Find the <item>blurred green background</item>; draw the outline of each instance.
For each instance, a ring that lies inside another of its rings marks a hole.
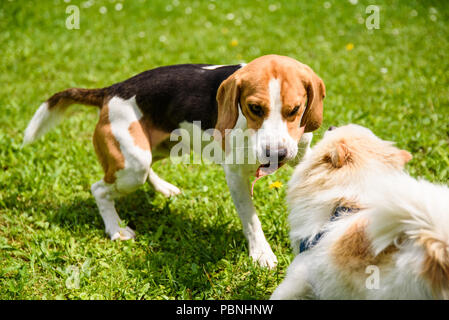
[[[168,200],[157,194],[148,185],[118,202],[119,213],[137,230],[137,240],[111,243],[103,232],[103,225],[90,192],[90,185],[103,176],[92,147],[91,139],[97,116],[96,110],[82,107],[73,108],[73,116],[34,145],[21,149],[24,128],[38,106],[52,94],[68,87],[104,87],[156,66],[183,63],[231,64],[250,61],[259,56],[272,53],[290,56],[310,66],[324,80],[327,91],[323,126],[314,137],[316,142],[329,125],[340,125],[351,122],[367,126],[382,138],[394,141],[415,156],[407,168],[413,176],[447,184],[449,174],[449,3],[445,1],[242,1],[181,1],[176,0],[94,1],[15,1],[1,0],[0,9],[0,299],[266,299],[280,282],[292,257],[288,239],[287,211],[284,203],[285,187],[292,170],[288,167],[256,184],[255,200],[266,235],[280,261],[277,270],[267,270],[253,265],[247,254],[246,243],[221,170],[217,165],[175,165],[166,160],[156,164],[155,169],[163,178],[180,187],[184,194]],[[377,5],[380,9],[380,28],[369,30],[366,25],[368,5]],[[71,30],[66,27],[69,5],[76,5],[80,13],[80,28]],[[283,182],[281,188],[268,188],[275,181]]]

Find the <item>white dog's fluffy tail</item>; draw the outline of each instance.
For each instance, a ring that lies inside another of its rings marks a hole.
[[[23,145],[29,144],[42,136],[48,131],[59,123],[63,118],[65,112],[71,104],[77,103],[102,107],[106,91],[105,89],[91,89],[71,88],[55,94],[40,106],[34,115],[27,127],[24,134]]]
[[[379,183],[374,189],[372,193],[380,196],[374,195],[376,203],[372,203],[372,209],[368,212],[370,223],[368,229],[375,253],[377,254],[393,243],[399,235],[404,234],[409,238],[414,240],[416,244],[423,247],[426,256],[424,261],[422,273],[431,282],[435,292],[442,297],[449,299],[449,188],[445,186],[432,184],[426,181],[418,181],[406,175],[401,175],[392,179],[382,179],[383,183]],[[390,181],[385,184],[385,180]]]

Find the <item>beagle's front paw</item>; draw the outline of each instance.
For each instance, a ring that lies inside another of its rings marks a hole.
[[[250,253],[250,257],[262,267],[266,267],[270,269],[274,269],[277,265],[277,259],[275,255],[270,248],[260,251],[258,250]]]
[[[112,240],[128,240],[133,239],[136,237],[135,233],[131,228],[127,227],[123,228],[116,228],[118,229],[110,232],[107,232]]]

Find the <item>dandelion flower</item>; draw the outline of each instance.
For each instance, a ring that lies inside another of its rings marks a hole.
[[[283,186],[282,182],[278,181],[277,181],[273,182],[273,183],[269,185],[269,189],[278,189],[282,187]]]

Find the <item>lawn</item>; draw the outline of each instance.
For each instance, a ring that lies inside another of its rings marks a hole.
[[[250,259],[241,227],[220,167],[213,165],[176,165],[165,159],[153,167],[162,177],[181,188],[183,194],[167,200],[147,185],[117,203],[119,214],[137,231],[136,241],[112,242],[107,238],[89,186],[103,176],[91,143],[98,112],[93,108],[75,106],[71,117],[41,140],[22,149],[23,132],[37,107],[52,94],[68,87],[102,87],[125,79],[144,70],[163,65],[182,63],[234,64],[272,53],[291,56],[312,67],[324,81],[327,89],[323,125],[314,138],[316,142],[328,126],[356,123],[369,127],[379,136],[396,142],[399,147],[409,150],[415,158],[407,166],[411,175],[447,184],[449,175],[449,4],[445,1],[354,1],[200,1],[154,0],[116,1],[110,0],[70,1],[66,0],[16,1],[1,0],[0,9],[0,299],[267,299],[283,278],[287,267],[293,256],[289,245],[285,187],[293,169],[287,167],[257,183],[254,198],[265,233],[280,263],[274,271],[255,266]],[[380,28],[370,30],[365,26],[366,6],[376,4],[380,9]],[[66,7],[76,5],[80,11],[80,29],[66,29]],[[283,184],[282,188],[268,188],[275,180]]]

